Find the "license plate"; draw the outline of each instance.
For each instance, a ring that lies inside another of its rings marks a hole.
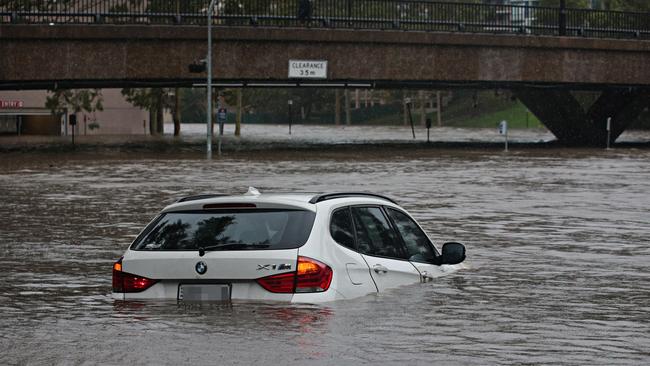
[[[178,296],[178,300],[183,301],[230,301],[230,286],[226,284],[181,284],[179,287]]]

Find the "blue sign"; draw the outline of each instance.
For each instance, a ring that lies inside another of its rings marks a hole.
[[[503,120],[505,121],[501,121],[498,127],[498,130],[501,135],[507,134],[508,127],[507,125],[507,121]]]
[[[223,108],[220,108],[218,111],[217,115],[217,119],[219,123],[225,123],[227,119],[227,109]]]

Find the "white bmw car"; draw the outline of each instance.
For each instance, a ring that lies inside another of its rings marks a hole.
[[[415,220],[392,200],[380,195],[367,193],[291,194],[261,194],[252,187],[246,194],[238,196],[204,195],[184,198],[166,208],[147,226],[113,267],[113,297],[120,300],[143,299],[169,299],[183,301],[214,301],[253,300],[316,303],[359,297],[404,285],[427,281],[458,268],[465,257],[465,247],[458,243],[445,243],[440,254]]]

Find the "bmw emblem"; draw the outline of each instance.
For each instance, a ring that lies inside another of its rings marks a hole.
[[[207,265],[202,261],[196,263],[195,268],[196,272],[201,275],[205,274],[207,270]]]

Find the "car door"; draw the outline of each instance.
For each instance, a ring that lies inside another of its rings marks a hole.
[[[436,264],[439,254],[427,236],[417,223],[412,218],[402,211],[389,207],[384,207],[393,225],[398,232],[405,247],[408,253],[408,259],[418,270],[422,276],[422,281],[424,282],[443,275],[446,269]]]
[[[330,222],[330,232],[332,240],[341,247],[337,252],[336,256],[338,263],[344,263],[348,281],[342,281],[337,284],[337,289],[344,297],[355,297],[377,291],[376,286],[372,278],[367,264],[361,254],[357,251],[355,237],[355,230],[349,205],[344,207],[335,209],[331,215]]]
[[[352,206],[352,213],[356,234],[357,248],[370,268],[370,273],[377,287],[378,291],[382,291],[403,285],[421,282],[420,274],[417,270],[407,259],[408,254],[396,233],[391,226],[381,207],[377,206]]]

